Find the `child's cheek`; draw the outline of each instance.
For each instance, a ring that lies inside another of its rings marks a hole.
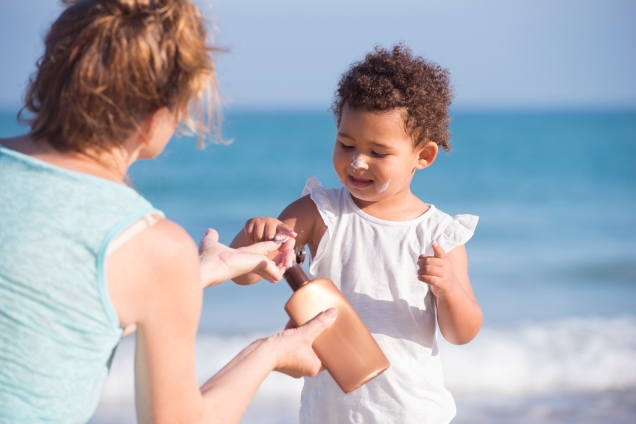
[[[390,183],[390,179],[387,179],[385,182],[378,185],[378,193],[382,193],[386,191],[388,188]]]
[[[336,172],[341,183],[345,184],[347,179],[347,167],[351,160],[348,155],[342,154],[334,154],[333,158],[333,162],[334,168]]]

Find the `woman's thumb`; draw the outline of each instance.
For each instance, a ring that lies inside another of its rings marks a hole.
[[[214,229],[210,228],[208,228],[205,232],[204,238],[210,238],[215,241],[217,241],[219,240],[219,236],[218,232]]]
[[[336,320],[338,313],[335,308],[331,308],[321,313],[311,320],[302,326],[310,338],[314,339],[320,335],[323,331],[331,326]]]

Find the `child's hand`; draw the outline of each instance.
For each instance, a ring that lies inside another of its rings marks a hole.
[[[253,218],[247,221],[244,227],[244,232],[247,238],[253,243],[265,241],[273,241],[279,243],[283,243],[289,240],[289,238],[295,238],[298,234],[277,219],[269,217],[259,217],[257,218]]]
[[[454,275],[451,263],[447,258],[443,249],[435,242],[432,245],[434,253],[433,257],[424,255],[420,255],[417,262],[419,266],[418,275],[419,280],[429,285],[433,293],[437,298],[444,297],[457,288],[461,288],[461,284]]]

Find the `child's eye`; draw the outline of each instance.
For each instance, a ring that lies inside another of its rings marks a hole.
[[[343,144],[345,143],[339,142],[341,148],[343,148],[345,150],[350,150],[354,148],[354,146],[350,146]]]
[[[387,154],[383,154],[372,151],[372,155],[377,158],[382,158],[388,156]]]

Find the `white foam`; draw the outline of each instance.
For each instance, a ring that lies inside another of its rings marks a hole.
[[[604,392],[610,390],[631,390],[636,388],[636,316],[615,318],[571,318],[539,323],[520,324],[504,328],[484,328],[474,341],[465,346],[453,346],[440,339],[440,345],[446,385],[453,394],[459,397],[476,397],[532,396],[550,394],[588,392]],[[298,409],[302,381],[273,372],[261,386],[250,406],[243,422],[294,422]],[[130,418],[134,421],[134,390],[133,373],[134,341],[132,336],[123,340],[116,355],[95,422],[110,411],[129,410]],[[197,373],[201,384],[251,342],[264,334],[229,336],[204,334],[197,337]]]
[[[575,318],[521,325],[503,329],[485,328],[472,343],[457,347],[440,340],[446,385],[454,394],[481,395],[485,394],[508,395],[529,395],[570,392],[598,392],[636,388],[636,317],[629,316],[620,318]]]

